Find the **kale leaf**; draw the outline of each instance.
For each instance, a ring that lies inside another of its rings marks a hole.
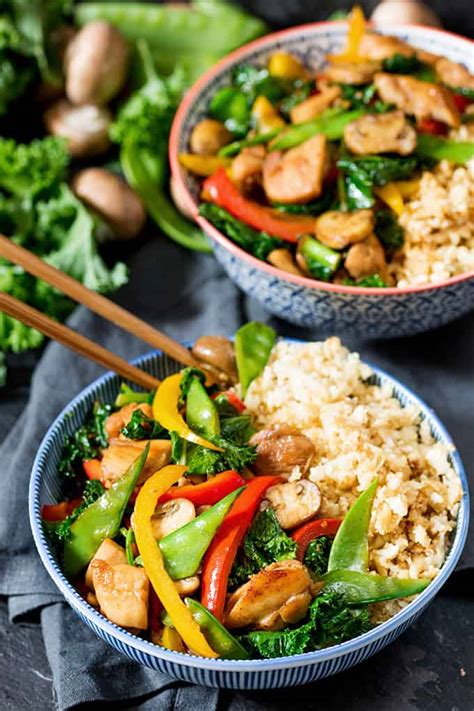
[[[172,450],[171,459],[173,463],[187,465],[189,474],[202,475],[212,475],[230,469],[241,470],[246,466],[252,464],[256,457],[256,448],[247,444],[234,443],[221,435],[207,438],[223,450],[217,451],[183,440],[176,432],[171,432]]]
[[[324,192],[323,196],[311,202],[304,204],[274,204],[275,207],[281,212],[289,214],[308,214],[316,216],[331,209],[335,199],[334,190],[328,189]]]
[[[99,480],[86,481],[82,496],[83,499],[80,505],[68,516],[64,520],[56,522],[42,522],[49,536],[53,543],[58,543],[65,540],[69,537],[71,526],[81,513],[99,498],[103,494],[105,490],[102,484]]]
[[[338,167],[344,175],[348,209],[362,209],[371,208],[375,202],[373,191],[373,186],[383,186],[394,180],[404,180],[410,178],[418,166],[418,160],[413,157],[367,156],[363,157],[343,156],[337,162]]]
[[[231,442],[238,445],[243,445],[247,444],[250,438],[256,431],[250,415],[224,416],[220,413],[221,432],[222,437]]]
[[[140,409],[136,409],[132,414],[129,422],[121,430],[121,434],[129,439],[136,440],[169,439],[169,432],[164,428],[155,420],[149,417]]]
[[[330,550],[332,545],[333,539],[327,536],[319,536],[311,541],[310,542],[305,553],[303,562],[310,571],[312,575],[318,578],[327,572],[328,563]]]
[[[255,230],[249,226],[233,217],[229,212],[219,206],[208,203],[202,203],[199,208],[199,214],[211,222],[214,226],[242,248],[252,254],[259,259],[265,260],[270,252],[274,250],[285,246],[283,242],[270,236],[269,234]]]
[[[361,278],[357,280],[350,278],[346,278],[343,280],[343,284],[349,286],[356,286],[370,288],[385,288],[388,286],[384,279],[377,274],[372,274]]]
[[[88,417],[85,422],[74,434],[66,436],[61,457],[58,468],[60,475],[68,479],[74,479],[82,470],[82,460],[93,459],[98,457],[102,449],[106,447],[108,443],[108,438],[105,429],[105,421],[113,409],[111,405],[95,402],[91,413]]]
[[[296,544],[282,529],[272,508],[267,508],[257,514],[237,554],[229,579],[229,589],[234,589],[247,582],[250,576],[260,571],[263,567],[278,561],[296,558]]]
[[[383,60],[383,70],[386,72],[398,74],[414,74],[423,68],[423,63],[417,58],[415,54],[408,56],[398,53],[395,54]]]
[[[374,84],[361,85],[341,84],[340,86],[342,99],[349,103],[348,108],[352,110],[363,109],[376,113],[384,113],[390,110],[391,105],[376,98],[376,88]]]
[[[375,233],[382,242],[384,246],[392,250],[400,249],[403,245],[404,241],[404,233],[403,229],[399,223],[395,214],[392,210],[382,209],[376,212],[375,219]]]

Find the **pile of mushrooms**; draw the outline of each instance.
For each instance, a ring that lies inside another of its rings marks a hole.
[[[89,23],[76,33],[68,27],[57,41],[61,50],[64,78],[64,96],[57,98],[47,108],[44,114],[44,123],[48,133],[65,138],[71,157],[78,159],[86,159],[105,153],[110,147],[109,130],[113,115],[107,105],[121,92],[127,80],[130,54],[128,43],[119,31],[107,22],[98,21]],[[146,218],[146,213],[141,200],[121,177],[103,168],[94,167],[81,170],[73,178],[71,186],[76,196],[101,218],[113,238],[125,240],[135,237],[143,228]]]

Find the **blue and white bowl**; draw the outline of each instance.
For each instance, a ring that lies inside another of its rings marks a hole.
[[[43,530],[41,519],[42,505],[61,500],[61,482],[58,473],[58,466],[65,435],[71,434],[81,425],[95,400],[113,402],[119,390],[120,378],[110,372],[94,382],[76,397],[58,416],[43,439],[32,469],[29,496],[30,521],[35,542],[40,556],[49,574],[66,600],[83,621],[101,638],[136,662],[190,683],[223,688],[246,689],[269,689],[304,684],[344,670],[368,658],[395,639],[416,620],[450,576],[461,554],[467,534],[469,513],[468,490],[466,476],[459,454],[453,449],[451,462],[462,483],[463,495],[450,551],[438,576],[414,601],[395,616],[367,633],[347,642],[318,651],[270,660],[234,661],[205,659],[166,650],[120,628],[108,620],[86,602],[65,577]],[[395,396],[405,405],[414,404],[430,424],[434,437],[449,446],[454,446],[451,438],[434,412],[412,392],[392,377],[374,367],[374,383],[391,385]],[[134,363],[161,379],[180,369],[176,362],[156,351],[142,357]]]
[[[411,335],[444,325],[474,308],[474,272],[466,273],[436,284],[406,288],[372,289],[331,284],[287,273],[254,257],[236,245],[198,213],[199,199],[199,182],[179,164],[178,154],[189,151],[189,138],[194,125],[206,116],[209,102],[218,89],[230,83],[233,68],[243,63],[265,65],[270,54],[278,50],[288,51],[299,56],[307,66],[317,70],[323,68],[325,54],[340,51],[345,41],[348,25],[344,22],[323,22],[293,28],[272,34],[249,44],[231,54],[208,71],[188,92],[176,115],[171,132],[169,154],[173,178],[184,208],[191,214],[211,240],[215,255],[230,277],[242,290],[262,303],[269,312],[301,327],[318,327],[321,333],[343,333],[371,338],[385,338]],[[472,41],[441,30],[418,26],[389,26],[385,31],[427,51],[439,54],[464,64],[474,73],[474,47]]]

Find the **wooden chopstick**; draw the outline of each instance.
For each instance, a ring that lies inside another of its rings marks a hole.
[[[0,291],[0,310],[8,315],[21,321],[25,324],[36,329],[48,337],[57,341],[71,350],[94,361],[109,370],[113,370],[121,376],[133,382],[146,389],[155,389],[161,381],[151,375],[130,364],[126,361],[103,347],[69,328],[51,319],[32,307]]]
[[[0,235],[0,256],[22,267],[26,271],[52,285],[77,302],[140,339],[167,354],[174,359],[186,365],[197,366],[199,365],[186,347],[151,326],[125,309],[119,306],[107,298],[89,289],[73,278],[42,260],[28,250],[14,243],[7,237]]]

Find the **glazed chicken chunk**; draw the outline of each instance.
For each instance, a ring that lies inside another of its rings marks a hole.
[[[408,122],[402,109],[382,114],[370,114],[357,119],[346,126],[344,132],[344,142],[353,154],[362,155],[384,153],[397,153],[401,155],[408,155],[416,149],[416,131]]]
[[[274,563],[264,568],[259,572],[251,577],[249,581],[234,592],[228,600],[225,613],[225,625],[230,628],[251,627],[263,630],[279,630],[290,624],[295,623],[302,619],[306,613],[312,597],[312,583],[308,570],[297,560],[287,560]]]
[[[315,453],[314,445],[308,437],[295,427],[283,424],[275,424],[255,433],[249,443],[257,446],[257,457],[252,469],[258,474],[289,476],[295,467],[299,467],[302,474],[306,472]]]
[[[275,151],[268,154],[263,165],[263,186],[268,199],[273,202],[278,202],[292,204],[304,203],[319,196],[322,192],[323,178],[326,171],[328,158],[326,137],[320,134],[306,141],[300,145],[285,152]]]
[[[304,479],[299,481],[287,482],[275,485],[266,490],[264,505],[268,502],[274,511],[280,525],[284,530],[295,528],[306,522],[315,516],[320,507],[321,501],[321,497],[319,489],[316,484]]]
[[[361,242],[350,247],[344,265],[347,271],[353,279],[358,279],[375,274],[379,275],[383,278],[386,272],[387,266],[384,249],[378,238],[373,234]]]
[[[436,74],[443,83],[453,87],[460,87],[474,90],[474,76],[461,64],[452,61],[446,58],[441,57],[436,61],[435,68]]]
[[[300,123],[312,120],[326,109],[330,107],[333,102],[339,97],[341,92],[340,87],[324,85],[318,93],[308,98],[295,106],[290,112],[290,116],[292,123]]]
[[[418,119],[430,118],[445,123],[449,126],[457,128],[460,124],[460,115],[450,91],[439,85],[419,80],[409,76],[386,73],[381,72],[375,75],[375,84],[378,92],[383,101],[394,104],[408,114],[414,115]]]
[[[101,560],[107,563],[111,566],[122,564],[123,565],[127,563],[125,549],[110,538],[106,538],[101,544],[88,566],[85,577],[85,581],[88,588],[93,589],[93,573],[92,564],[97,560]]]
[[[116,439],[110,441],[110,446],[104,451],[104,455],[101,461],[102,475],[102,481],[107,488],[122,476],[142,452],[146,445],[150,443],[150,450],[146,461],[142,471],[139,477],[138,484],[142,484],[159,469],[165,466],[169,462],[171,454],[171,442],[168,440],[124,440]]]
[[[372,233],[374,228],[374,216],[372,210],[364,209],[351,212],[329,211],[324,213],[317,218],[315,224],[315,233],[318,240],[327,246],[334,249],[343,249],[349,245],[362,241]]]
[[[110,620],[120,626],[137,629],[148,629],[148,608],[149,586],[148,578],[143,568],[122,564],[112,566],[102,560],[96,560],[91,563],[92,578],[95,594],[102,613]]]
[[[325,71],[325,75],[328,80],[337,83],[359,85],[365,84],[371,82],[375,74],[380,70],[381,66],[380,62],[368,60],[355,63],[345,62],[330,64]]]
[[[382,61],[390,58],[396,54],[409,57],[415,55],[420,61],[430,64],[434,63],[437,59],[437,55],[425,51],[414,47],[408,44],[396,37],[383,35],[371,32],[366,32],[363,37],[360,44],[359,49],[361,56],[376,61]]]

